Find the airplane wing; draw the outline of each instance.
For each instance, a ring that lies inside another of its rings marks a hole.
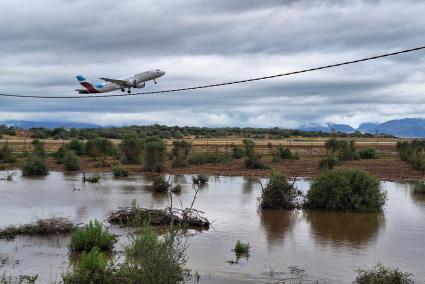
[[[76,89],[75,91],[79,93],[80,94],[89,94],[90,92],[88,90],[84,89]]]
[[[127,86],[128,82],[125,80],[114,79],[106,78],[98,78],[104,81],[117,84],[121,86]]]

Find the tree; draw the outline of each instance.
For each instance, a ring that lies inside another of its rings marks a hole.
[[[46,155],[46,151],[44,147],[44,142],[41,140],[37,138],[38,139],[35,139],[31,142],[33,146],[33,153],[38,156],[44,158]]]
[[[14,157],[10,148],[7,143],[0,149],[0,162],[7,163],[12,163],[16,161],[15,157]]]
[[[143,145],[141,139],[136,136],[137,135],[132,133],[127,135],[126,135],[119,146],[120,149],[123,156],[123,162],[127,164],[134,164],[139,163],[141,158],[143,147]]]
[[[22,172],[24,176],[44,176],[48,174],[48,170],[46,165],[44,159],[38,155],[34,154],[27,158],[26,162],[22,169]]]
[[[262,169],[267,167],[260,161],[260,157],[255,151],[255,144],[252,140],[248,139],[244,139],[243,142],[244,146],[245,154],[246,157],[244,162],[245,168],[254,169]]]
[[[156,172],[160,172],[163,170],[165,161],[165,151],[166,149],[163,140],[155,137],[151,137],[146,139],[143,146],[144,150],[144,169],[147,171]]]
[[[91,140],[87,141],[86,146],[86,151],[88,155],[93,157],[96,158],[101,158],[101,161],[102,165],[106,165],[105,161],[107,156],[112,155],[114,151],[114,147],[112,143],[109,139],[101,138],[96,138],[95,140]]]
[[[67,148],[67,150],[73,151],[76,155],[80,155],[79,156],[84,154],[84,145],[79,139],[75,138],[74,138],[68,143]]]
[[[64,169],[67,171],[76,171],[80,170],[80,160],[78,156],[72,151],[67,151],[63,159],[64,167]]]
[[[172,156],[173,162],[173,166],[176,167],[182,167],[186,166],[188,162],[187,162],[189,154],[191,150],[192,145],[188,142],[183,140],[179,141],[173,141]]]

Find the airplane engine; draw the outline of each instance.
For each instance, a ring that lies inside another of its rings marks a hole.
[[[144,88],[145,86],[145,82],[137,84],[137,88]]]
[[[130,79],[127,83],[129,87],[136,88],[137,88],[137,80],[135,79],[131,80]]]

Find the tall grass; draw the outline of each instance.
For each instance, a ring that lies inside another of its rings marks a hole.
[[[114,245],[117,241],[117,237],[115,235],[111,234],[104,229],[102,224],[96,220],[86,225],[82,228],[77,229],[72,233],[70,241],[69,246],[72,251],[89,251],[94,248],[98,248],[102,251],[108,250],[112,250]]]

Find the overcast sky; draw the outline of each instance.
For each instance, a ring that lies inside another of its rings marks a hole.
[[[74,76],[82,73],[89,81],[98,82],[99,77],[120,78],[147,70],[160,68],[168,73],[155,84],[149,82],[145,91],[194,86],[286,72],[370,56],[425,45],[425,1],[419,0],[346,0],[280,0],[166,0],[162,1],[98,0],[1,0],[0,6],[0,92],[18,94],[76,96],[74,89],[80,87]],[[327,70],[240,85],[172,94],[84,100],[47,100],[0,98],[0,120],[52,120],[85,122],[106,125],[153,124],[204,126],[243,126],[292,128],[304,124],[346,123],[356,126],[363,122],[381,122],[392,119],[408,117],[425,117],[425,50],[411,54]]]

